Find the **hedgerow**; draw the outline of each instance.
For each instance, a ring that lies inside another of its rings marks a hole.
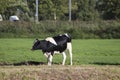
[[[100,39],[119,39],[120,37],[120,25],[119,21],[96,21],[98,22],[92,21],[86,21],[88,22],[82,21],[74,21],[70,22],[66,21],[41,21],[38,23],[37,24],[33,22],[20,22],[22,21],[16,22],[15,22],[4,21],[0,22],[0,38],[34,38],[38,37],[43,38],[50,36],[58,35],[59,34],[68,33],[72,35],[72,38],[77,39],[90,39],[92,38],[97,39],[95,38]]]

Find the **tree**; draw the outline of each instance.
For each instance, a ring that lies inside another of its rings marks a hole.
[[[97,11],[95,9],[96,4],[96,0],[77,0],[77,6],[78,8],[76,12],[77,19],[83,20],[87,21],[85,20],[94,20],[97,16]]]
[[[68,14],[68,0],[39,0],[39,20],[54,20],[55,19],[60,20],[58,19],[63,20],[67,18],[65,17],[69,17],[65,14]],[[28,2],[28,3],[30,10],[31,11],[33,16],[34,16],[35,12],[34,14],[35,10],[35,0],[27,0]]]
[[[54,11],[54,5],[52,1],[50,0],[39,0],[39,5],[38,12],[39,10],[38,14],[39,13],[38,17],[39,15],[39,20],[48,20],[53,19]],[[35,0],[27,0],[30,11],[33,17],[34,15],[35,17],[35,6],[36,8]]]
[[[96,7],[100,13],[103,19],[107,20],[116,19],[120,19],[120,0],[98,0],[97,3],[97,7]]]
[[[1,14],[5,16],[4,19],[6,16],[6,12],[4,12],[8,10],[6,9],[12,5],[10,4],[13,4],[17,1],[15,0],[0,0],[0,14]]]
[[[54,11],[57,16],[57,19],[64,20],[65,20],[67,19],[68,21],[67,17],[68,19],[68,0],[52,0],[52,1],[54,4]]]
[[[42,20],[46,20],[49,19],[47,20],[53,19],[54,10],[53,9],[53,2],[50,0],[40,0],[39,3],[39,19]]]
[[[19,16],[21,20],[28,20],[29,18],[28,19],[29,15],[29,11],[30,12],[28,7],[27,4],[26,0],[0,0],[0,11],[2,15],[4,15],[7,20],[8,20],[11,15],[15,15]]]
[[[10,5],[16,2],[16,0],[0,0],[0,12],[3,13],[5,12],[3,11],[5,11],[7,7],[12,6]]]

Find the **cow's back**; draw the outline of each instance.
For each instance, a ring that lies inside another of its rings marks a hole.
[[[72,42],[71,41],[71,36],[67,34],[67,36],[65,35],[61,35],[53,37],[53,38],[57,44],[64,43]]]
[[[55,37],[49,37],[44,40],[51,42],[49,43],[51,43],[55,45],[56,46],[53,46],[49,49],[53,49],[50,51],[59,51],[60,53],[65,51],[67,47],[67,43],[71,42],[71,38],[70,35],[66,34],[62,34],[64,35],[53,36]],[[47,45],[48,45],[48,44],[47,43]]]
[[[64,35],[61,35],[57,36],[53,37],[53,38],[57,44],[56,49],[55,47],[56,51],[64,52],[62,51],[66,50],[67,46],[67,43],[70,42],[71,42],[71,38],[67,37],[69,36]]]

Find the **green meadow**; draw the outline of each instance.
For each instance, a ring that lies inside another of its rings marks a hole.
[[[85,39],[87,40],[81,39],[74,39],[72,40],[73,54],[73,65],[94,64],[92,65],[120,65],[120,39]],[[25,38],[11,39],[7,39],[3,38],[1,39],[0,40],[0,65],[19,64],[17,63],[28,62],[35,62],[42,63],[46,65],[47,65],[47,60],[45,56],[43,55],[42,51],[38,50],[36,51],[32,51],[30,50],[32,47],[34,39]],[[60,65],[62,61],[62,55],[58,54],[55,54],[53,58],[53,64],[56,65]],[[69,54],[66,50],[67,56],[66,65],[69,65]]]

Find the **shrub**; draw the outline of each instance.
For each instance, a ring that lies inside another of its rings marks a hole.
[[[120,38],[120,23],[117,21],[102,21],[96,22],[90,21],[86,22],[82,21],[74,21],[70,22],[64,21],[41,21],[37,24],[33,22],[16,22],[2,21],[4,22],[0,22],[0,38],[26,38],[24,37],[29,38],[37,38],[35,37],[40,38],[38,37],[43,38],[50,36],[53,36],[58,34],[69,33],[72,35],[72,38],[79,39],[89,39],[94,38],[109,39],[113,38],[117,39]]]

